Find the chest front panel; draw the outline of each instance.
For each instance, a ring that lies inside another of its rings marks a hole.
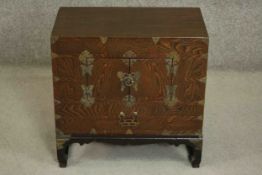
[[[153,38],[54,38],[52,44],[52,55],[56,124],[58,131],[66,135],[77,134],[118,135],[126,134],[143,135],[196,135],[201,134],[204,104],[205,84],[207,61],[207,48],[208,44],[206,39],[201,39]]]

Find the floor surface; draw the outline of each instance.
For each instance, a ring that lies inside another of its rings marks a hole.
[[[165,175],[185,175],[262,175],[262,72],[235,72],[209,71],[207,83],[206,103],[204,125],[204,144],[202,161],[200,169],[193,169],[189,164],[184,146],[177,147],[166,145],[119,146],[115,146],[98,143],[93,143],[82,146],[75,144],[71,147],[71,152],[67,168],[63,169],[58,167],[55,154],[55,137],[51,75],[51,71],[50,67],[20,67],[0,66],[0,140],[0,175],[49,175],[53,174],[60,175],[85,175],[90,174],[101,175],[116,174],[132,175],[136,174]]]

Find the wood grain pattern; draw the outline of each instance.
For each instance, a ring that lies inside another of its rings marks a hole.
[[[171,78],[166,69],[166,64],[165,59],[137,59],[137,60],[131,67],[131,72],[138,72],[140,73],[140,77],[138,83],[138,90],[131,89],[131,94],[139,101],[163,101],[166,96],[166,85],[172,84],[171,83]]]
[[[106,103],[101,101],[100,103],[97,103],[90,108],[86,108],[79,104],[71,104],[63,103],[56,106],[56,113],[63,117],[57,121],[56,125],[60,130],[65,131],[65,134],[83,134],[90,133],[94,129],[97,134],[125,134],[128,129],[132,130],[133,134],[144,135],[157,135],[161,134],[166,135],[170,135],[174,134],[179,135],[186,135],[199,132],[202,125],[202,119],[195,116],[183,116],[175,115],[174,112],[167,109],[164,104],[156,103],[150,103],[152,104],[144,103],[139,103],[131,109],[122,110],[127,114],[131,114],[129,111],[138,111],[138,121],[139,123],[137,127],[126,128],[119,125],[119,109],[125,109],[125,106],[118,102],[108,102]]]
[[[66,134],[83,134],[87,133],[104,134],[127,134],[127,132],[140,135],[190,135],[201,134],[204,105],[205,83],[207,60],[207,43],[206,39],[190,39],[162,38],[155,44],[151,38],[124,39],[109,38],[104,45],[99,38],[60,38],[52,45],[53,59],[54,93],[55,99],[59,101],[55,106],[56,115],[61,116],[56,122],[57,128]],[[121,91],[121,83],[117,75],[117,71],[126,72],[140,72],[141,75],[138,84],[137,91],[132,88]],[[94,55],[95,59],[91,76],[83,76],[80,67],[79,56],[85,49]],[[81,88],[81,84],[90,84],[94,85],[93,95],[95,98],[95,103],[90,107],[86,107],[81,104],[80,100],[83,95]],[[139,124],[135,127],[122,127],[119,123],[119,116],[120,112],[124,112],[128,116],[134,112],[138,112],[138,120]],[[169,74],[166,67],[166,60],[169,53],[174,51],[178,54],[179,60],[176,71],[174,75]],[[166,96],[166,85],[177,85],[175,93],[177,101],[173,107],[169,107],[163,102]],[[129,50],[133,51],[137,56],[133,64],[129,66],[123,62],[123,54]],[[127,107],[123,101],[123,97],[128,94],[134,96],[136,100],[135,105],[131,107]]]
[[[93,96],[97,99],[101,99],[105,100],[110,99],[121,99],[128,93],[126,89],[122,91],[121,90],[121,83],[117,75],[118,72],[128,72],[128,66],[120,59],[112,59],[109,61],[106,59],[95,59],[94,64],[93,63],[94,68],[92,72],[92,76],[90,76],[86,83],[87,84],[91,84],[95,87],[93,92]]]

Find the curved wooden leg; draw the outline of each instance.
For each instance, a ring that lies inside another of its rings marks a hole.
[[[202,153],[202,140],[196,140],[189,142],[192,144],[187,144],[186,147],[187,148],[189,161],[190,161],[193,168],[198,168],[200,166]]]
[[[63,168],[67,166],[68,155],[69,149],[69,145],[64,143],[66,143],[66,140],[62,139],[58,139],[57,141],[56,139],[57,145],[57,157],[59,164],[60,167]]]

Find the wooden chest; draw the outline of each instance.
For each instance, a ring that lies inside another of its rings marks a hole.
[[[198,167],[201,159],[202,141],[202,131],[207,63],[208,43],[208,35],[199,8],[102,8],[66,7],[59,10],[52,33],[51,40],[52,64],[53,76],[57,145],[57,154],[61,168],[66,166],[69,144],[77,142],[83,144],[92,141],[100,141],[127,144],[132,144],[166,142],[177,145],[186,144],[189,154],[189,158],[193,167]]]

